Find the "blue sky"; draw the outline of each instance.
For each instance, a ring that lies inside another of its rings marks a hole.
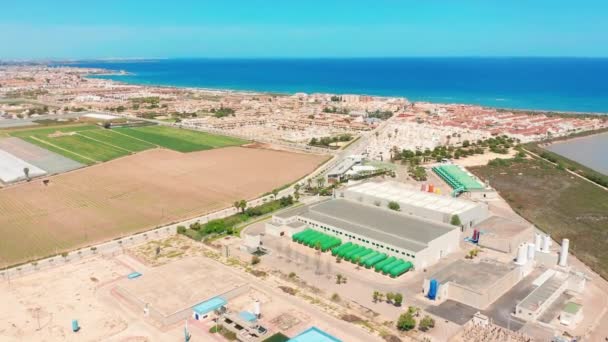
[[[348,1],[316,0],[217,0],[213,1],[199,0],[144,1],[122,0],[29,0],[25,1],[4,1],[0,7],[0,59],[57,58],[168,57],[329,57],[464,56],[561,56],[608,57],[608,0],[598,0],[352,0]]]

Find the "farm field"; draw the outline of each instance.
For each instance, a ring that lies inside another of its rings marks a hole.
[[[49,127],[33,129],[9,131],[8,135],[20,138],[26,141],[81,163],[89,165],[101,162],[105,162],[116,158],[153,148],[162,147],[181,152],[190,152],[244,144],[246,141],[229,137],[219,136],[200,132],[160,126],[150,126],[131,128],[117,128],[108,130],[92,125],[73,125],[69,126]]]
[[[145,126],[147,127],[125,128],[121,128],[115,129],[120,133],[170,149],[181,152],[190,152],[222,147],[240,145],[247,143],[247,141],[235,138],[210,134],[201,132],[183,129],[179,129],[163,126]]]
[[[33,259],[149,229],[226,207],[230,207],[235,200],[250,199],[294,181],[313,171],[327,157],[323,156],[253,148],[229,147],[221,149],[195,152],[185,154],[165,149],[153,149],[101,164],[51,177],[47,187],[39,180],[0,190],[0,267]]]

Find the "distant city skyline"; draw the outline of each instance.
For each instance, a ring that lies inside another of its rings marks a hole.
[[[514,0],[498,2],[480,0],[458,1],[400,1],[380,0],[372,2],[332,1],[278,2],[251,0],[200,1],[188,0],[132,2],[115,0],[84,2],[71,0],[59,1],[32,0],[3,4],[0,13],[0,59],[80,59],[103,58],[310,58],[327,57],[342,58],[365,57],[447,57],[465,56],[486,57],[608,57],[608,2],[599,0],[584,0],[576,2],[564,0]]]

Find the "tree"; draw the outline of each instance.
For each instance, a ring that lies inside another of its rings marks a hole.
[[[397,323],[397,327],[399,330],[408,331],[416,327],[416,321],[413,316],[412,313],[408,312],[401,315],[400,316]]]
[[[317,182],[317,186],[319,189],[323,187],[325,183],[325,178],[323,177],[318,177],[316,181]]]
[[[458,215],[453,215],[451,219],[450,223],[455,226],[461,226],[461,221]]]
[[[388,208],[395,211],[400,211],[400,207],[399,203],[395,202],[396,201],[392,201],[388,203]]]
[[[247,207],[247,201],[245,200],[240,200],[239,203],[239,207],[240,207],[242,212],[245,212],[245,210]]]
[[[396,306],[401,306],[401,305],[403,301],[403,295],[400,293],[395,293],[393,299],[393,301]]]
[[[30,171],[28,167],[24,167],[23,170],[23,172],[27,180],[29,180],[29,173]]]
[[[346,282],[345,277],[343,275],[339,274],[337,274],[336,277],[336,284],[341,284]]]
[[[394,298],[394,294],[392,292],[388,292],[386,295],[387,302],[391,303],[392,302]]]
[[[378,302],[380,294],[379,291],[374,291],[373,294],[373,301],[374,303]]]
[[[435,325],[435,321],[431,317],[427,315],[419,322],[419,328],[420,330],[425,332],[434,327]]]

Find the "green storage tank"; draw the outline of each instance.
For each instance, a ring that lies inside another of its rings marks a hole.
[[[374,266],[375,270],[376,271],[380,271],[384,266],[397,260],[394,256],[392,256],[378,263]]]
[[[311,229],[305,229],[307,230],[303,231],[301,235],[299,235],[298,240],[298,242],[303,243],[307,240],[309,236],[313,235],[316,232]]]
[[[352,246],[352,242],[348,242],[332,249],[332,255],[336,255],[342,250],[351,246]]]
[[[372,252],[360,258],[358,262],[361,265],[363,265],[364,262],[369,259],[376,256],[376,255],[380,254],[379,252],[375,251],[372,250]]]
[[[359,245],[356,245],[356,248],[352,249],[348,251],[344,254],[344,259],[346,260],[350,260],[351,257],[356,254],[360,252],[365,248]]]
[[[413,268],[413,264],[411,262],[407,261],[403,263],[394,267],[389,270],[389,273],[391,277],[397,277],[407,272],[411,269]]]
[[[405,263],[402,259],[398,259],[393,262],[388,264],[383,267],[382,268],[382,272],[385,274],[387,274],[392,268],[397,266],[397,265]]]
[[[373,252],[374,251],[368,248],[365,248],[364,250],[358,253],[357,253],[351,257],[351,261],[354,263],[358,263],[361,258]]]
[[[379,253],[379,254],[373,257],[368,259],[363,262],[364,266],[369,269],[370,268],[376,264],[386,259],[387,259],[388,256],[387,255],[383,253]]]
[[[338,255],[342,258],[344,258],[345,254],[355,249],[358,249],[360,246],[356,244],[352,244],[350,247],[346,248],[338,253]]]

